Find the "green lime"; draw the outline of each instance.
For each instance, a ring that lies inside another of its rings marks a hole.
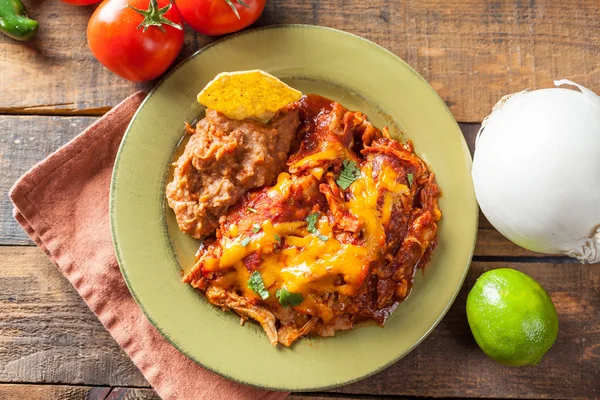
[[[555,307],[550,297],[538,283],[526,274],[513,269],[504,268],[489,271],[481,275],[468,295],[466,307],[468,321],[475,340],[484,353],[493,359],[505,365],[514,366],[537,365],[555,342],[558,332],[558,319]]]

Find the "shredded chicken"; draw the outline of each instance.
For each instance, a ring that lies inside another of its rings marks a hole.
[[[206,297],[210,303],[226,310],[230,309],[234,311],[242,317],[248,317],[253,319],[260,324],[269,338],[273,346],[276,346],[278,342],[278,334],[275,324],[276,320],[273,314],[263,307],[252,304],[247,299],[236,294],[232,290],[227,291],[221,288],[213,286],[209,286],[205,293]]]
[[[310,94],[294,106],[298,111],[299,126],[284,169],[274,184],[264,181],[260,187],[250,190],[223,214],[215,213],[214,217],[219,219],[216,232],[198,251],[194,268],[184,277],[184,281],[204,292],[209,302],[224,309],[231,309],[242,317],[255,320],[262,326],[273,345],[289,346],[303,336],[313,334],[325,337],[334,336],[336,331],[350,329],[357,323],[368,320],[383,324],[399,303],[409,295],[416,271],[425,266],[437,244],[437,224],[442,216],[437,204],[440,193],[434,175],[416,154],[410,142],[402,144],[391,138],[387,130],[374,128],[363,113],[347,111],[339,103]],[[340,184],[342,174],[348,182]]]
[[[293,325],[286,325],[280,328],[278,332],[279,338],[279,342],[285,346],[288,347],[295,341],[299,338],[310,333],[318,322],[319,321],[319,317],[312,317],[306,324],[300,328],[298,328]]]

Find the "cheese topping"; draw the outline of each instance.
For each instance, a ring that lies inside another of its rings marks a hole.
[[[390,219],[395,194],[401,194],[409,191],[407,186],[397,182],[397,173],[385,165],[374,180],[371,165],[367,164],[362,168],[360,177],[348,188],[349,200],[343,204],[347,211],[357,217],[362,228],[360,244],[343,243],[336,239],[331,223],[325,215],[321,214],[316,226],[318,233],[308,233],[306,221],[287,222],[274,224],[268,220],[261,222],[259,231],[248,236],[244,247],[244,235],[237,235],[237,227],[229,226],[227,233],[231,236],[222,238],[223,251],[218,263],[205,264],[205,271],[227,270],[234,267],[235,271],[220,278],[225,283],[237,281],[237,286],[246,296],[257,297],[246,285],[250,272],[244,264],[243,259],[254,253],[260,254],[261,261],[258,267],[265,285],[273,299],[276,290],[284,286],[292,293],[301,293],[306,301],[311,294],[318,295],[335,292],[348,296],[355,295],[369,273],[370,263],[378,259],[384,248],[386,236],[384,226]],[[280,173],[277,182],[268,192],[269,197],[280,196],[287,198],[294,179],[287,173]],[[305,158],[319,159],[330,156],[326,151]],[[315,167],[311,174],[321,177],[324,172],[322,168]],[[303,302],[300,307],[309,306]],[[381,195],[384,201],[379,201]]]
[[[268,193],[269,197],[282,196],[283,198],[287,198],[289,194],[289,191],[292,185],[292,180],[290,174],[283,172],[278,175],[276,184],[270,189]]]
[[[316,164],[320,161],[326,160],[329,161],[337,159],[340,155],[341,145],[336,146],[332,146],[326,150],[315,153],[305,157],[301,159],[290,165],[290,170],[294,170],[302,166]]]

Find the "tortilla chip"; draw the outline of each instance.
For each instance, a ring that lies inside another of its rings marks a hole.
[[[274,116],[276,112],[288,104],[300,99],[303,93],[292,88],[275,77],[261,70],[254,70],[250,71],[226,72],[218,74],[198,95],[198,103],[218,111],[232,119],[241,120],[248,118],[258,120],[266,123]]]

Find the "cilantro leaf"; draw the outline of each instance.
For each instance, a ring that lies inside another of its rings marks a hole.
[[[247,237],[243,239],[242,239],[241,243],[244,247],[248,245],[251,239]]]
[[[305,220],[306,220],[307,224],[308,224],[307,229],[309,233],[318,233],[318,231],[316,225],[319,215],[317,212],[315,212],[308,215]]]
[[[249,207],[246,207],[247,210],[253,213],[257,213],[258,212],[255,208],[251,207],[247,206]]]
[[[413,173],[409,173],[407,174],[407,178],[409,186],[410,187],[412,187],[414,177]]]
[[[360,177],[360,171],[357,166],[356,162],[351,160],[343,160],[343,167],[339,175],[336,179],[336,182],[339,187],[344,190],[348,188],[352,183]]]
[[[248,287],[253,291],[259,295],[263,300],[267,299],[269,297],[269,293],[265,286],[261,275],[259,271],[254,271],[250,276],[248,283]]]
[[[252,223],[252,229],[253,227],[252,232],[254,233],[258,233],[260,231],[261,227],[258,223],[254,223],[253,225]]]
[[[274,238],[277,242],[278,243],[280,244],[281,242],[281,237],[277,234],[275,232],[274,237]]]
[[[320,233],[316,226],[318,220],[319,214],[318,212],[313,212],[306,217],[307,227],[308,232],[314,234],[315,234],[323,241],[327,241],[329,237]]]
[[[276,297],[278,298],[279,302],[282,306],[287,306],[288,304],[292,306],[296,306],[300,304],[303,300],[302,294],[289,292],[285,286],[284,286],[276,291]]]

